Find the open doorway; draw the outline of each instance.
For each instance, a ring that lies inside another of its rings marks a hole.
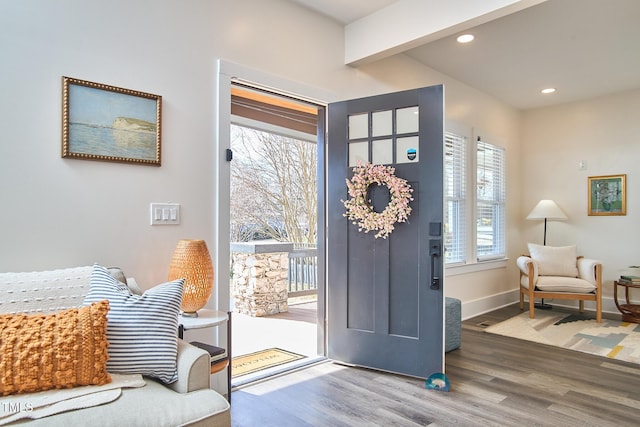
[[[324,295],[322,274],[319,270],[319,239],[322,235],[322,210],[319,201],[324,173],[320,162],[324,129],[324,109],[318,105],[244,84],[231,83],[230,159],[230,209],[229,226],[230,256],[229,305],[233,315],[232,338],[233,348],[232,383],[236,385],[262,378],[316,360],[324,355],[324,328],[317,320],[325,318],[317,312],[324,309],[324,302],[317,300]]]

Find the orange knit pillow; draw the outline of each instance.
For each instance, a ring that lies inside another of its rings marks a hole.
[[[70,309],[47,315],[26,315],[22,314],[0,315],[0,394],[4,396],[16,393],[24,393],[86,385],[101,385],[111,382],[111,378],[106,369],[108,343],[106,337],[107,315],[109,308],[109,302],[105,300],[77,309]]]

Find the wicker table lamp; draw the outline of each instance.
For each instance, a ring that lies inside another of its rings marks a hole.
[[[185,316],[197,316],[197,311],[205,306],[213,291],[214,279],[214,275],[212,263],[210,255],[204,240],[195,240],[183,239],[178,242],[172,257],[169,272],[168,279],[173,280],[181,278],[185,278],[182,308]]]

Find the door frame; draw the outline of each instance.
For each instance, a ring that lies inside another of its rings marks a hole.
[[[215,118],[214,141],[215,152],[214,183],[214,241],[213,260],[216,277],[230,277],[230,255],[229,251],[230,219],[230,163],[226,159],[226,151],[231,145],[230,127],[231,123],[231,88],[234,83],[241,83],[315,104],[321,107],[325,114],[325,122],[320,124],[322,133],[317,142],[326,147],[325,134],[326,112],[327,100],[333,100],[334,96],[327,92],[294,82],[222,59],[218,59],[216,77],[215,98],[217,114]],[[318,349],[321,354],[326,355],[326,196],[326,157],[324,150],[318,149],[318,164],[322,165],[324,172],[323,182],[318,181],[318,206],[323,208],[318,217],[318,253],[323,255],[318,258],[318,292],[319,334]],[[209,305],[216,305],[208,308],[229,311],[230,291],[229,286],[215,286],[215,298],[210,299]],[[226,345],[226,337],[220,336],[217,338]]]

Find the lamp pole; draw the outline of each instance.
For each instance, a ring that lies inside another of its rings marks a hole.
[[[546,247],[547,219],[558,220],[566,220],[567,216],[566,215],[553,200],[540,200],[538,204],[534,208],[527,217],[528,220],[537,220],[544,219],[544,226],[543,243]],[[542,299],[540,303],[535,304],[535,308],[546,309],[551,309],[552,306],[544,303],[544,299]]]

